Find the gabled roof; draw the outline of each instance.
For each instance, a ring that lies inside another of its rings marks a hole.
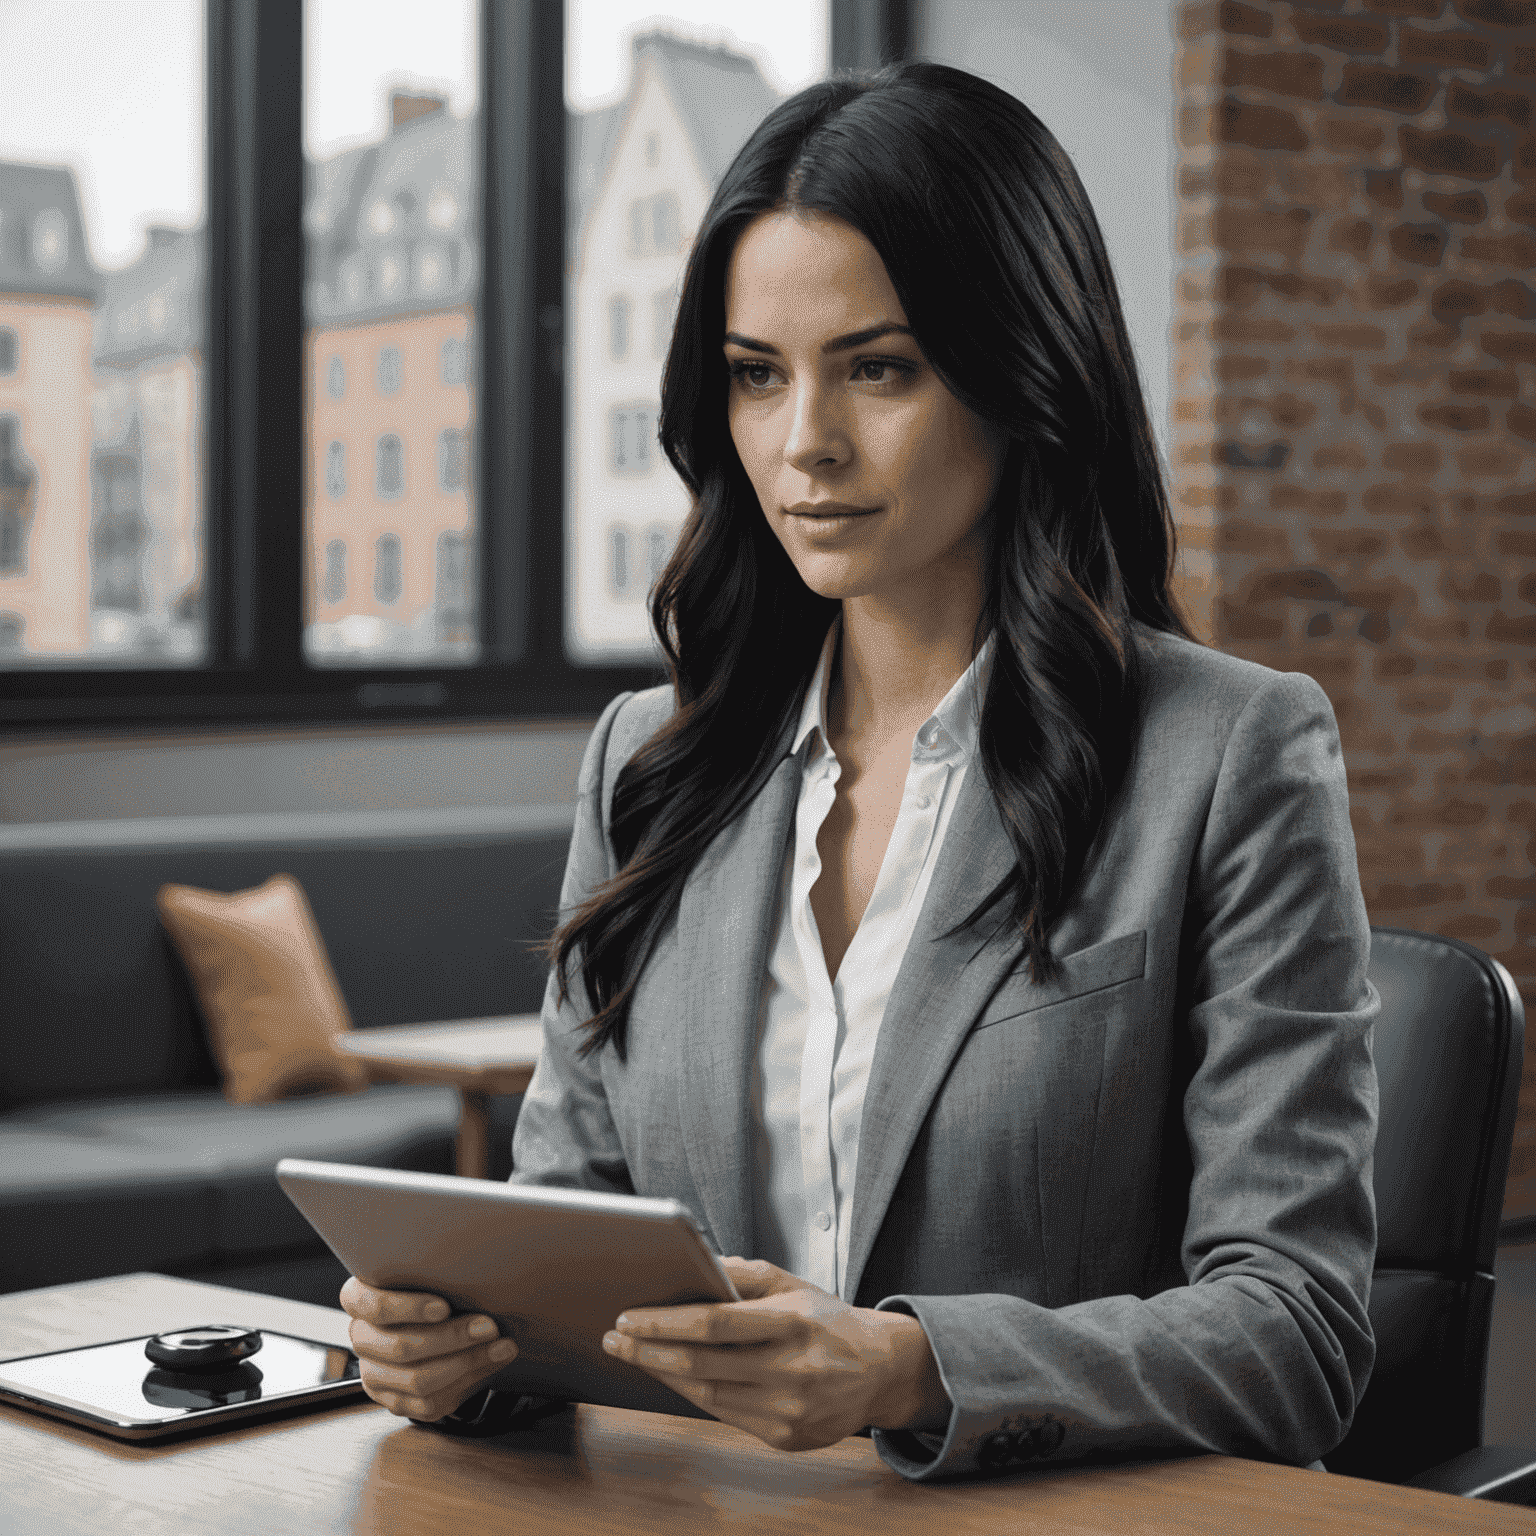
[[[99,307],[94,315],[92,351],[93,361],[112,367],[132,367],[153,357],[200,349],[203,343],[204,318],[203,253],[204,230],[150,226],[145,252],[129,267],[102,275]]]
[[[89,255],[74,173],[70,167],[0,162],[0,293],[66,296],[95,301],[101,277]]]

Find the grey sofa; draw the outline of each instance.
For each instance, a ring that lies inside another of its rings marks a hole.
[[[294,1156],[449,1172],[459,1100],[450,1088],[387,1085],[363,1092],[239,1106],[224,1101],[188,979],[157,918],[154,893],[167,880],[232,892],[286,870],[306,890],[356,1027],[536,1011],[546,970],[534,947],[552,928],[573,812],[569,805],[522,808],[247,816],[0,826],[0,1293],[144,1269],[332,1304],[344,1273],[277,1187],[272,1170],[279,1157]],[[493,1101],[491,1176],[506,1177],[518,1099]]]

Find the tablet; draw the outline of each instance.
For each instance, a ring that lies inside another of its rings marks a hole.
[[[250,1331],[256,1347],[224,1368],[197,1371],[168,1369],[148,1356],[146,1346],[163,1336],[142,1336],[0,1362],[0,1400],[38,1411],[126,1440],[150,1440],[205,1431],[239,1422],[269,1418],[362,1395],[357,1356],[345,1348],[264,1329]]]
[[[350,1273],[376,1288],[424,1292],[443,1297],[455,1311],[489,1314],[518,1346],[518,1357],[485,1383],[503,1391],[706,1418],[711,1417],[640,1369],[606,1355],[600,1340],[626,1308],[741,1298],[686,1207],[675,1200],[512,1185],[504,1182],[285,1158],[277,1166],[278,1183]]]

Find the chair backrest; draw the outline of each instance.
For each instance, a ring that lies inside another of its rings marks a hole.
[[[1396,1483],[1481,1443],[1498,1228],[1514,1128],[1523,1056],[1524,1012],[1514,981],[1502,965],[1472,946],[1450,938],[1396,929],[1374,928],[1369,974],[1382,1000],[1373,1046],[1380,1090],[1380,1116],[1374,1168],[1379,1243],[1369,1308],[1377,1349],[1374,1370],[1347,1437],[1324,1462],[1331,1471]]]

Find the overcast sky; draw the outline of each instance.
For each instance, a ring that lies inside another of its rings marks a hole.
[[[93,257],[102,267],[119,268],[139,256],[146,224],[193,225],[203,218],[203,0],[0,0],[0,56],[11,60],[9,83],[0,94],[0,158],[74,167]],[[308,153],[322,156],[384,132],[388,85],[444,91],[454,112],[470,111],[476,102],[478,9],[473,0],[306,0],[305,140]],[[787,92],[820,77],[827,67],[828,0],[677,0],[661,9],[655,0],[567,0],[567,97],[578,109],[604,103],[623,90],[630,31],[663,21],[702,41],[725,43],[754,55],[772,84]]]

